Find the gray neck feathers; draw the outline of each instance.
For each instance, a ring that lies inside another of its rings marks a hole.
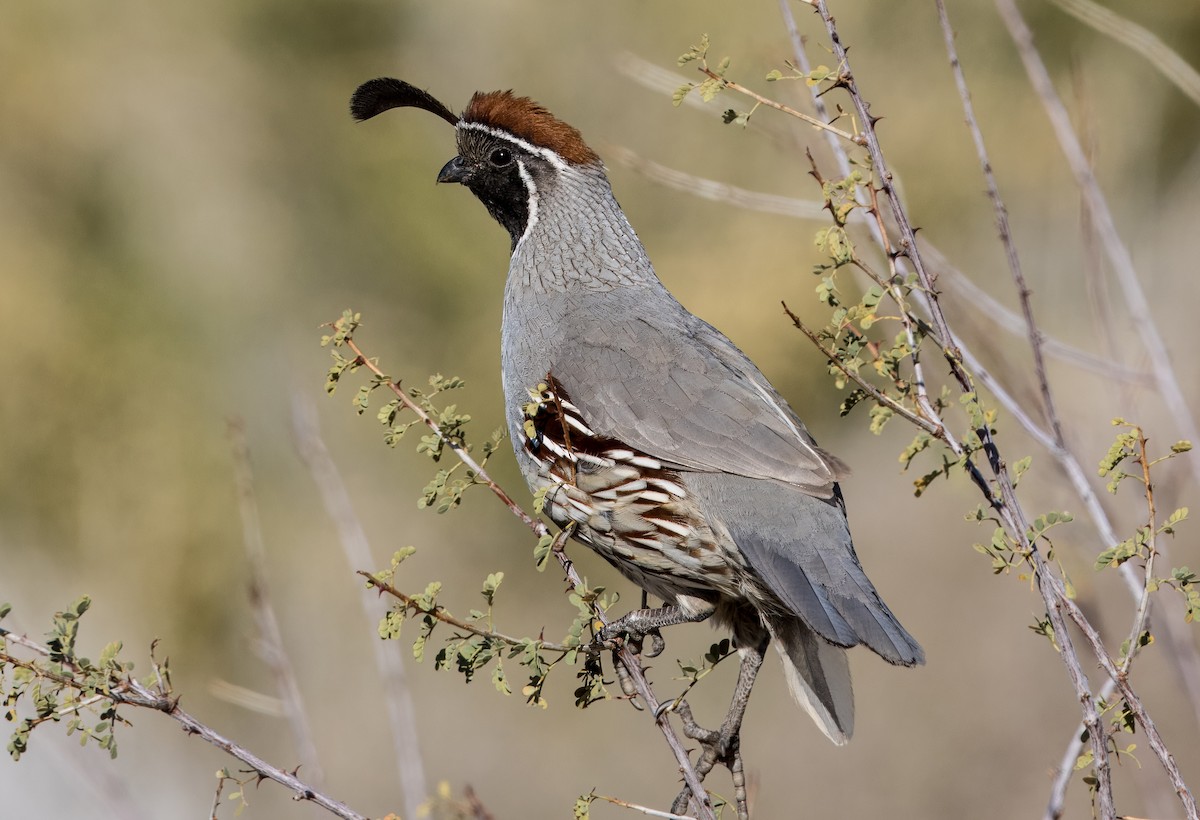
[[[626,287],[662,288],[640,242],[614,197],[602,166],[598,164],[572,165],[525,178],[535,189],[530,221],[525,233],[515,246],[510,264],[509,288],[528,287],[544,292],[575,290],[579,289],[605,291]]]

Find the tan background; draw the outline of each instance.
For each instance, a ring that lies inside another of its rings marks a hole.
[[[613,60],[628,51],[674,71],[674,57],[708,31],[715,56],[734,56],[733,78],[797,102],[803,89],[761,81],[791,53],[774,2],[608,3],[332,2],[96,3],[14,0],[0,11],[0,318],[5,337],[0,429],[0,598],[16,605],[7,625],[41,634],[53,613],[86,591],[96,600],[82,633],[87,654],[118,637],[143,671],[150,640],[160,638],[188,710],[280,766],[297,761],[286,723],[212,698],[216,679],[272,693],[271,678],[256,654],[225,417],[246,418],[274,597],[333,795],[374,816],[402,809],[361,594],[289,435],[292,393],[313,401],[381,566],[396,547],[419,547],[401,579],[412,590],[441,579],[447,604],[465,613],[487,571],[506,571],[497,606],[507,632],[560,634],[572,615],[555,572],[534,573],[529,535],[482,491],[446,517],[415,508],[432,466],[405,445],[389,452],[373,419],[354,417],[350,391],[327,400],[317,326],[350,305],[366,314],[361,340],[389,371],[414,383],[437,371],[469,380],[457,403],[473,415],[477,439],[500,424],[497,333],[508,240],[466,191],[434,188],[434,174],[454,150],[446,124],[419,112],[398,112],[357,127],[345,113],[356,84],[381,73],[409,79],[459,109],[473,90],[515,87],[578,126],[602,154],[616,144],[673,167],[759,191],[810,198],[816,194],[799,149],[762,138],[760,126],[791,127],[763,110],[745,134],[708,113],[679,108],[619,73]],[[759,817],[1037,817],[1078,714],[1061,663],[1028,629],[1041,605],[1023,581],[992,576],[970,544],[991,534],[961,521],[978,500],[961,476],[916,501],[895,457],[910,435],[897,424],[875,439],[861,413],[843,421],[819,359],[778,311],[783,298],[815,320],[813,223],[735,210],[663,189],[613,162],[613,185],[664,279],[685,304],[726,331],[759,362],[823,441],[857,470],[845,486],[860,556],[892,607],[928,650],[928,667],[902,671],[856,651],[858,733],[848,749],[833,749],[790,702],[773,659],[750,708],[743,746],[758,792]],[[1091,124],[1100,178],[1133,253],[1188,396],[1195,400],[1195,231],[1200,222],[1200,119],[1196,107],[1138,58],[1041,3],[1027,8],[1063,95]],[[429,780],[472,785],[498,817],[564,817],[588,789],[662,807],[676,791],[671,759],[647,720],[621,703],[575,711],[569,674],[552,684],[548,711],[409,662]],[[837,3],[843,33],[918,224],[973,280],[1010,306],[1015,303],[930,3]],[[962,52],[1044,325],[1065,341],[1108,354],[1086,297],[1078,199],[1050,131],[990,4],[952,3]],[[21,763],[0,762],[3,817],[109,817],[124,804],[151,818],[208,817],[215,769],[232,762],[153,714],[130,714],[116,763],[46,727]],[[1161,447],[1181,436],[1147,391],[1122,394],[1097,377],[1052,364],[1071,438],[1089,469],[1109,445],[1112,415],[1136,415]],[[1200,784],[1198,728],[1156,646],[1135,675],[1191,785]],[[1089,569],[1102,546],[1083,520],[1059,536],[1060,555],[1115,646],[1131,609],[1121,586]],[[1025,342],[956,307],[950,318],[1021,397],[1033,396]],[[1187,3],[1115,3],[1200,65],[1200,10]],[[1142,764],[1117,771],[1119,810],[1140,816],[1177,816],[1152,756],[1138,737]],[[1001,415],[1001,443],[1010,459],[1036,452],[1027,494],[1033,511],[1080,508],[1050,463]],[[250,818],[321,816],[269,783],[250,793]],[[675,631],[653,677],[670,692],[671,657],[696,657],[714,636],[700,626]],[[1161,509],[1197,499],[1185,470],[1172,467],[1161,476]],[[695,697],[703,718],[716,718],[731,686],[732,665]],[[1133,364],[1141,355],[1113,287],[1115,347]],[[575,550],[586,576],[636,596],[606,567]],[[1177,564],[1200,565],[1193,526],[1173,544]],[[1132,494],[1111,505],[1121,527],[1132,528],[1140,511]],[[521,490],[507,452],[495,472],[513,490]],[[1089,816],[1085,791],[1074,785],[1072,816]],[[817,36],[818,21],[797,5],[802,30]]]

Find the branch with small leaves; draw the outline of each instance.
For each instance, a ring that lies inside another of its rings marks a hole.
[[[535,556],[540,566],[553,554],[571,583],[573,591],[590,610],[591,618],[600,625],[607,625],[608,618],[596,599],[585,599],[587,587],[563,548],[565,537],[556,538],[546,526],[529,515],[487,474],[482,465],[476,461],[462,438],[443,436],[439,424],[426,409],[380,369],[376,361],[365,356],[353,338],[355,332],[361,325],[361,315],[347,309],[340,318],[326,325],[332,332],[322,337],[322,346],[330,346],[334,362],[327,378],[326,388],[331,394],[344,375],[365,367],[373,374],[372,384],[390,391],[406,411],[410,412],[449,448],[468,469],[471,482],[485,486],[524,524],[539,538]],[[689,755],[669,720],[669,710],[664,709],[648,683],[643,667],[631,647],[623,644],[613,651],[621,677],[622,688],[629,697],[638,697],[650,713],[672,752],[691,798],[691,806],[700,820],[716,820],[713,804]],[[344,346],[354,354],[353,358],[343,356],[337,350]]]
[[[17,721],[18,709],[25,702],[32,706],[34,716],[20,719],[7,748],[14,761],[27,752],[31,732],[46,722],[67,721],[67,734],[80,733],[84,746],[91,740],[115,758],[117,751],[114,728],[125,720],[117,711],[124,706],[144,708],[163,713],[180,724],[187,734],[196,736],[226,752],[255,773],[253,781],[273,780],[291,791],[297,801],[308,801],[345,820],[366,820],[366,816],[310,786],[293,773],[271,765],[238,744],[214,731],[179,707],[179,699],[172,690],[168,662],[155,659],[153,645],[150,654],[153,673],[145,683],[133,676],[133,663],[120,659],[121,644],[109,643],[94,662],[75,651],[80,619],[91,604],[87,596],[55,615],[49,639],[45,645],[0,627],[0,685],[9,721]],[[32,658],[21,657],[10,651],[17,646],[33,654]],[[89,726],[83,713],[95,714],[98,720]],[[214,804],[220,803],[220,780]],[[1,618],[9,609],[0,605]]]
[[[675,91],[672,100],[675,106],[681,105],[688,94],[694,89],[705,102],[710,102],[724,90],[729,90],[753,99],[756,103],[747,113],[728,108],[723,115],[723,122],[747,127],[751,117],[761,105],[778,110],[857,145],[861,143],[861,137],[764,96],[725,77],[732,61],[727,57],[722,59],[715,69],[709,66],[707,58],[709,40],[707,35],[703,35],[699,44],[693,46],[678,58],[677,63],[681,66],[694,61],[699,63],[698,70],[707,78],[700,83],[688,83],[681,86]],[[811,82],[819,82],[825,78],[816,76],[821,72],[828,76],[830,71],[821,67],[806,79]],[[783,78],[781,73],[774,71],[767,75],[767,80],[772,81]]]

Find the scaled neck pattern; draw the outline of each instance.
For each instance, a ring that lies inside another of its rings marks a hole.
[[[567,164],[548,173],[534,174],[523,166],[520,173],[529,191],[529,218],[526,230],[514,246],[510,265],[508,289],[531,288],[545,292],[581,290],[605,291],[623,288],[662,288],[640,242],[615,199],[603,168],[599,163]]]

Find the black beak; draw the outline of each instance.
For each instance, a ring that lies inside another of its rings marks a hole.
[[[437,183],[465,183],[470,176],[469,169],[465,166],[461,157],[456,156],[444,165],[437,177]]]

